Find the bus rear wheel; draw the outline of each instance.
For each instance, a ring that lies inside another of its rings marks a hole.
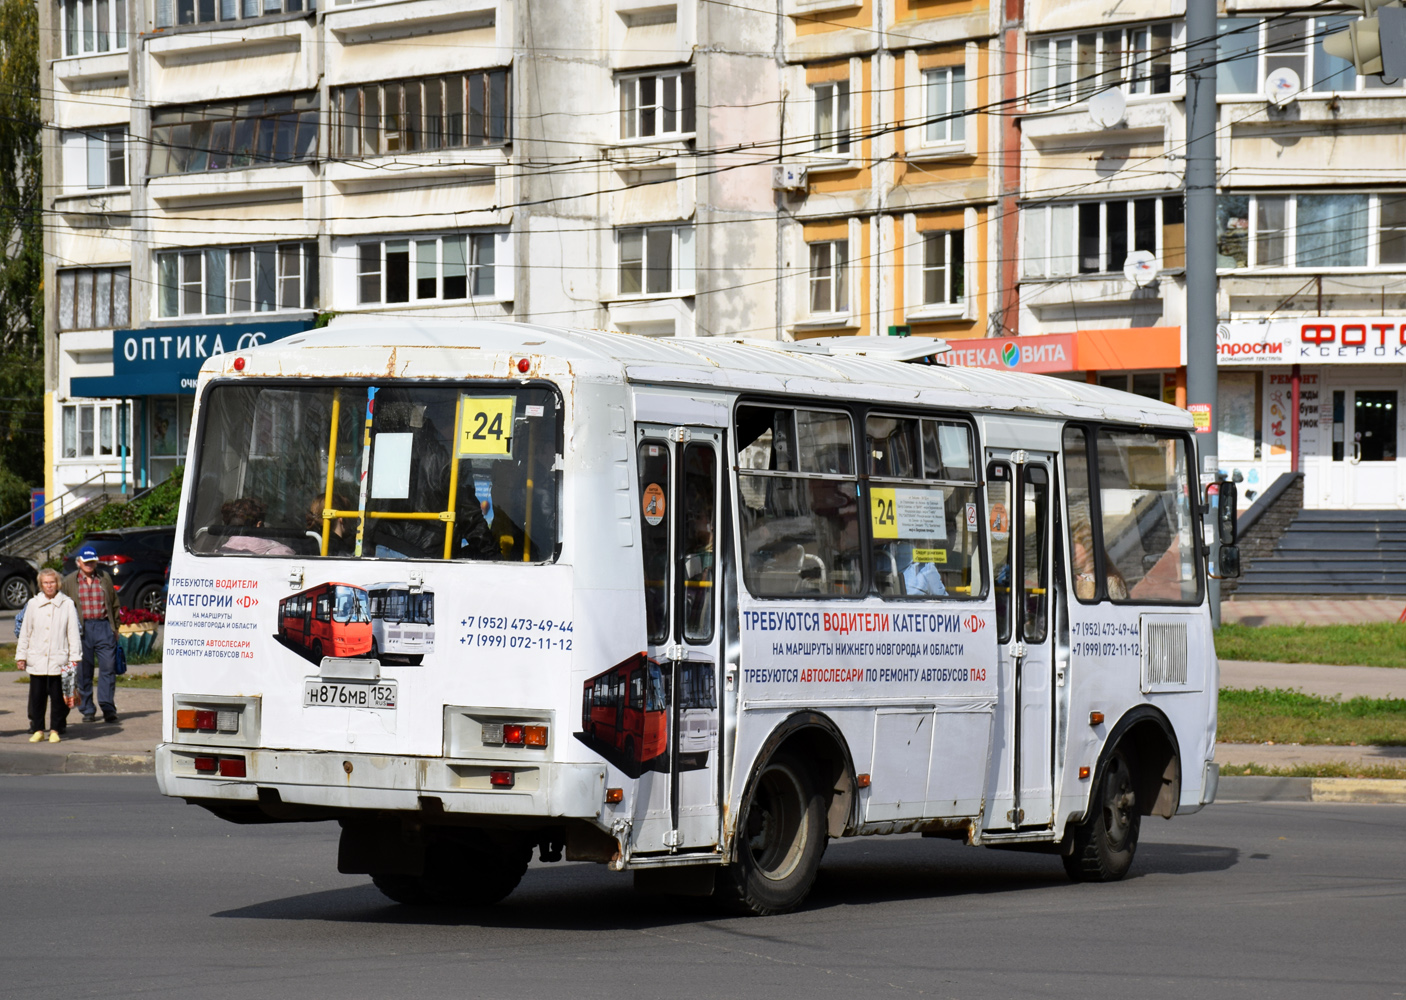
[[[771,758],[760,771],[740,819],[737,833],[736,858],[718,878],[722,896],[735,908],[748,914],[766,915],[785,912],[799,906],[813,886],[826,844],[825,805],[821,789],[810,767],[797,756],[782,751]]]
[[[1115,749],[1105,763],[1086,819],[1069,832],[1063,862],[1069,878],[1077,882],[1109,882],[1121,880],[1130,869],[1136,850],[1140,829],[1140,815],[1130,761],[1122,749]]]
[[[463,837],[454,836],[438,840],[426,846],[424,875],[372,875],[373,884],[386,896],[396,902],[408,905],[451,907],[474,907],[494,904],[505,898],[516,888],[528,866],[532,849],[530,844],[497,842],[481,836]]]

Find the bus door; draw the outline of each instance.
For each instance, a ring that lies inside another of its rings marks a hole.
[[[651,762],[641,762],[640,798],[645,801],[636,805],[635,851],[692,849],[716,846],[720,836],[719,767],[720,569],[717,560],[723,557],[719,517],[723,500],[721,468],[722,430],[640,424],[637,430],[638,465],[649,661],[658,667],[664,694],[664,751]]]
[[[987,489],[997,607],[999,676],[994,791],[985,827],[992,830],[1050,826],[1053,818],[1053,788],[1055,691],[1052,628],[1052,454],[991,449],[987,453]]]

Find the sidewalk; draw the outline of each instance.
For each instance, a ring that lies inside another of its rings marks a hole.
[[[1406,599],[1335,600],[1331,599],[1258,599],[1232,600],[1221,603],[1221,623],[1238,623],[1252,626],[1271,625],[1314,625],[1359,624],[1382,622],[1397,622],[1406,606]]]
[[[102,722],[84,723],[77,709],[70,711],[67,730],[61,743],[30,744],[27,715],[28,684],[18,682],[27,675],[17,672],[0,672],[0,774],[103,773],[151,773],[153,769],[153,749],[160,739],[161,697],[160,689],[118,689],[115,700],[120,722],[114,725]],[[130,673],[158,672],[160,665],[132,665]]]

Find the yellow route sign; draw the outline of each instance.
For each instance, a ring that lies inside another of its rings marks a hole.
[[[461,408],[459,438],[457,453],[459,457],[487,455],[509,455],[513,426],[516,397],[473,397],[468,395],[461,397]]]
[[[877,539],[898,539],[898,530],[895,490],[893,488],[871,487],[871,513],[873,537]]]

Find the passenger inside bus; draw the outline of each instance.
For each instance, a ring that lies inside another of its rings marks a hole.
[[[328,540],[327,555],[332,557],[353,555],[354,549],[355,526],[342,517],[327,518]],[[307,530],[321,537],[324,525],[325,494],[319,494],[313,498],[308,507]],[[334,493],[332,509],[338,511],[354,510],[353,501],[343,493]]]
[[[218,548],[218,552],[260,555],[294,555],[294,549],[273,538],[258,533],[258,529],[263,529],[267,507],[263,502],[253,497],[244,497],[221,504],[221,520],[227,530]],[[248,533],[238,532],[239,528],[255,529]]]

